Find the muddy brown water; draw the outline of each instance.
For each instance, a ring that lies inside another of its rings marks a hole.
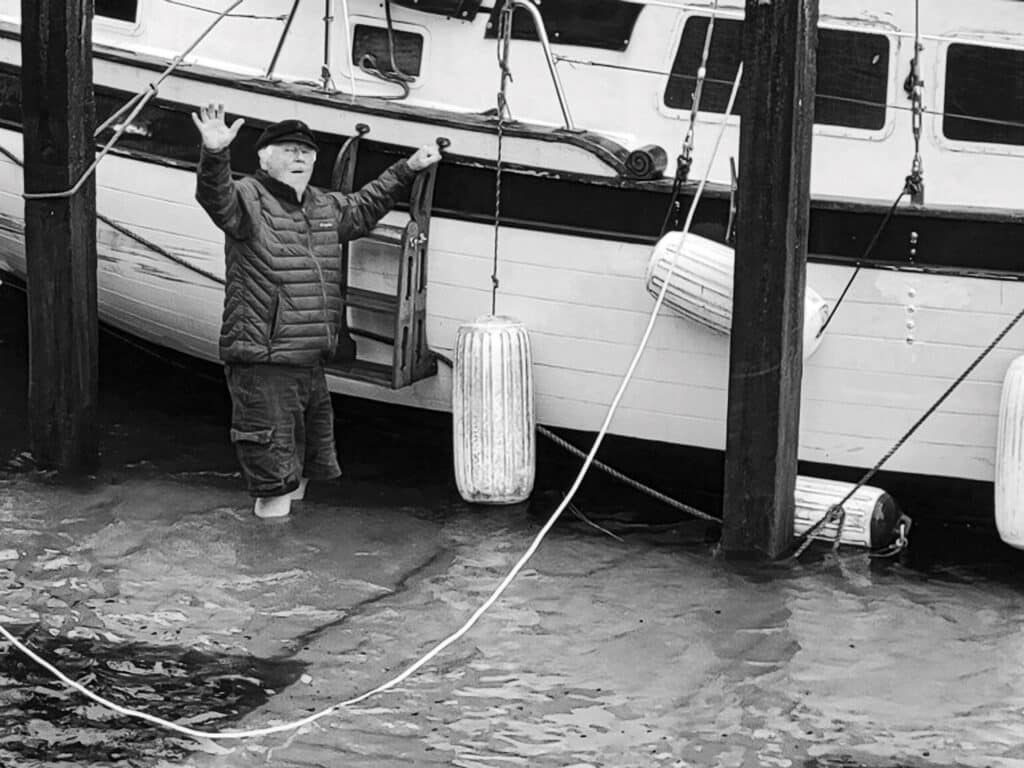
[[[586,486],[578,506],[624,540],[617,541],[570,517],[560,521],[515,583],[469,634],[395,689],[292,733],[237,742],[198,742],[114,715],[61,686],[6,644],[0,644],[0,765],[7,766],[593,766],[1024,766],[1024,583],[1021,557],[980,530],[916,524],[911,549],[901,561],[871,561],[861,553],[816,551],[795,568],[732,563],[715,556],[714,531],[697,522],[644,525],[646,499],[600,481]],[[102,348],[102,467],[96,477],[71,484],[32,469],[26,447],[23,298],[0,290],[0,488],[0,621],[69,674],[112,700],[202,729],[253,728],[294,720],[373,687],[397,673],[466,620],[523,552],[566,486],[564,471],[545,474],[530,504],[484,511],[461,503],[453,487],[445,440],[404,413],[343,402],[338,434],[346,474],[339,483],[314,488],[288,521],[258,522],[250,514],[226,437],[226,399],[214,369],[181,370],[107,337]]]

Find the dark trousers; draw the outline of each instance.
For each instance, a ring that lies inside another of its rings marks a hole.
[[[224,365],[232,404],[231,437],[251,496],[264,497],[284,495],[296,489],[301,478],[330,479],[340,476],[333,427],[334,419],[330,396],[322,364],[309,367],[258,363]]]

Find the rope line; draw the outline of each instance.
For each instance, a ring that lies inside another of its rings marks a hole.
[[[146,105],[158,92],[158,85],[168,77],[215,27],[245,0],[235,0],[230,6],[218,13],[217,17],[183,52],[176,56],[155,81],[148,84],[144,90],[135,95],[97,128],[95,134],[97,136],[130,108],[129,116],[115,129],[114,134],[87,169],[72,187],[59,192],[23,193],[22,197],[27,200],[57,199],[73,197],[94,173],[98,165],[111,150],[134,120]]]
[[[226,14],[229,18],[276,21],[282,22],[287,20],[288,14],[269,15],[253,14]],[[214,14],[219,13],[215,10],[180,0],[163,0],[168,4],[182,7],[209,14]]]
[[[836,504],[832,506],[826,515],[801,535],[805,540],[791,557],[796,558],[806,549],[813,535],[825,525],[836,520],[838,514],[845,514],[843,507],[861,487],[867,484],[888,461],[974,370],[991,351],[995,348],[1024,316],[1023,307],[999,332],[968,366],[876,463],[872,468],[868,470],[846,495]]]
[[[97,211],[96,217],[115,230],[141,244],[167,259],[220,285],[226,285],[224,278],[191,263],[107,216]],[[24,167],[23,161],[11,151],[0,144],[0,153],[7,157],[19,167]]]
[[[692,157],[694,146],[694,130],[699,110],[705,80],[707,72],[707,66],[718,7],[718,0],[714,0],[706,30],[701,58],[698,65],[696,81],[693,93],[691,97],[691,109],[688,127],[677,163],[677,177],[682,176],[683,182],[687,178],[692,165]]]
[[[70,678],[25,645],[0,624],[0,632],[13,646],[48,671],[66,686],[78,691],[90,699],[124,716],[142,720],[193,738],[215,740],[252,738],[290,731],[313,723],[343,708],[352,706],[398,685],[467,633],[506,590],[537,550],[548,533],[571,502],[593,462],[648,343],[667,292],[668,280],[663,285],[651,312],[647,326],[627,370],[611,403],[593,445],[567,494],[532,541],[527,549],[488,598],[480,605],[461,627],[436,644],[425,654],[397,675],[371,690],[294,721],[255,729],[212,732],[194,729],[136,710],[121,706],[98,695]],[[683,238],[688,233],[710,172],[711,163],[697,188],[683,230]],[[721,122],[712,157],[717,154],[727,125],[728,113]],[[729,111],[731,113],[742,74],[741,66],[730,96]]]
[[[920,53],[923,49],[920,39],[920,0],[915,0],[915,23],[914,54],[911,64],[911,71],[904,86],[910,92],[912,112],[911,123],[914,146],[914,152],[910,173],[906,179],[906,186],[910,193],[912,201],[916,204],[923,204],[924,189],[922,160],[920,151],[922,127],[923,105],[923,91],[924,83],[920,76]]]
[[[670,497],[650,487],[595,459],[591,464],[596,468],[608,474],[612,477],[637,490],[676,509],[708,522],[721,523],[722,520],[691,506]],[[567,451],[581,458],[586,458],[586,453],[542,425],[537,425],[537,431],[542,435]]]
[[[907,185],[899,194],[889,209],[865,250],[862,256],[857,260],[853,271],[841,293],[815,337],[821,338],[847,294],[863,265],[876,246],[881,236],[894,214],[902,198],[909,193]]]
[[[507,98],[507,87],[512,78],[508,63],[509,59],[513,16],[515,8],[511,0],[506,0],[499,17],[497,57],[501,74],[499,90],[497,94],[497,137],[495,187],[494,231],[493,240],[493,259],[491,279],[491,314],[495,315],[497,292],[500,284],[498,276],[499,262],[499,246],[502,187],[504,126],[509,113]]]
[[[366,73],[385,81],[398,85],[402,90],[401,95],[383,96],[377,97],[387,100],[404,100],[410,95],[410,84],[416,78],[407,74],[399,67],[397,62],[391,6],[391,0],[384,0],[385,19],[387,30],[387,43],[390,66],[390,70],[382,70],[377,63],[376,57],[371,53],[367,52],[360,58],[359,65],[360,69]]]
[[[670,200],[659,236],[664,236],[674,222],[678,227],[679,199],[683,185],[687,180],[691,169],[694,140],[694,129],[697,118],[707,70],[707,65],[718,4],[718,0],[714,0],[714,4],[705,33],[704,45],[697,72],[695,88],[691,98],[692,104],[688,128],[677,161]]]
[[[682,73],[575,58],[561,54],[554,54],[555,61],[563,63],[646,74],[673,79],[693,79],[692,75]],[[951,111],[930,109],[921,105],[920,114],[1013,128],[1024,128],[1024,121],[1017,121],[984,117]],[[913,112],[915,107],[892,103],[873,101],[869,99],[820,93],[815,93],[815,99],[861,105],[862,106],[883,108],[887,110]],[[728,86],[732,82],[724,78],[706,77],[704,83]]]

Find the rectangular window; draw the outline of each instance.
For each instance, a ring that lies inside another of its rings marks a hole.
[[[885,125],[889,58],[889,41],[884,35],[823,28],[818,29],[815,123],[879,131]],[[716,19],[713,31],[701,101],[701,111],[724,113],[742,55],[742,21],[733,19]],[[664,96],[666,107],[690,110],[708,23],[708,17],[691,17],[686,23]],[[733,112],[741,115],[743,84]]]
[[[995,48],[963,44],[951,44],[947,51],[943,124],[943,133],[947,138],[965,141],[1017,145],[1024,145],[1024,79],[1020,76],[1024,68],[1024,51]]]
[[[127,22],[134,23],[137,21],[138,0],[95,0],[95,15]]]
[[[624,51],[628,46],[636,20],[643,7],[641,4],[624,3],[619,0],[545,0],[538,5],[551,43]],[[520,9],[514,13],[511,35],[513,39],[538,40],[532,16],[525,10]],[[485,38],[496,38],[502,3],[495,3],[485,31]]]
[[[715,19],[700,104],[700,111],[724,113],[728,104],[728,98],[742,58],[742,21],[727,19]],[[708,17],[695,16],[688,19],[684,27],[679,47],[673,64],[664,96],[665,105],[672,108],[691,110],[696,76],[703,54],[704,43],[709,22]],[[734,114],[740,114],[742,106],[742,85],[734,106]]]
[[[392,36],[394,51],[394,60],[392,64],[390,47],[387,28],[358,24],[354,28],[354,41],[352,49],[352,62],[357,65],[363,64],[383,72],[393,72],[397,70],[404,74],[415,77],[420,75],[423,47],[423,37],[416,33],[394,30]]]

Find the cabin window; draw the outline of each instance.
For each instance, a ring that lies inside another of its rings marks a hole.
[[[883,35],[824,28],[818,29],[815,123],[879,131],[885,125],[889,62],[889,40]],[[741,59],[742,21],[733,19],[716,19],[714,28],[701,100],[701,111],[724,113]],[[689,111],[708,24],[708,17],[691,17],[686,23],[664,95],[665,106]],[[742,84],[734,109],[735,115],[742,112]]]
[[[369,25],[357,24],[354,29],[354,40],[352,48],[352,62],[357,65],[365,64],[382,72],[393,72],[397,69],[401,73],[414,77],[420,75],[423,49],[423,37],[417,33],[395,30],[391,33],[394,49],[394,66],[392,63],[387,29]]]
[[[538,6],[551,43],[624,51],[628,46],[636,20],[643,6],[639,4],[624,3],[619,0],[545,0]],[[532,16],[527,11],[520,9],[514,13],[511,35],[513,39],[538,40]],[[486,38],[496,38],[502,3],[495,3],[488,22],[485,34]]]
[[[127,22],[134,23],[137,21],[138,0],[95,0],[95,16],[104,17]]]
[[[956,140],[1014,145],[1024,145],[1024,79],[1019,75],[1024,69],[1024,51],[959,44],[950,44],[947,54],[944,101],[943,132],[945,137]]]

